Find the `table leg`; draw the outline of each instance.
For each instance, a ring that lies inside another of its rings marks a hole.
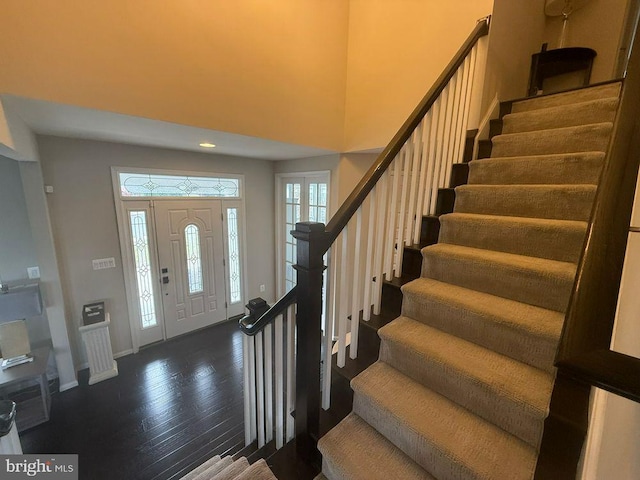
[[[39,378],[40,387],[41,391],[41,396],[43,404],[45,419],[47,422],[49,419],[49,415],[50,395],[47,377],[45,371]]]

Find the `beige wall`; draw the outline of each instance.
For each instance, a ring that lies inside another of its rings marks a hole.
[[[385,146],[425,94],[473,29],[478,19],[491,13],[493,0],[458,0],[443,2],[416,0],[350,0],[348,57],[344,151],[357,151]]]
[[[485,83],[484,108],[488,107],[493,97],[497,94],[500,101],[520,98],[526,95],[527,91],[532,54],[538,52],[543,42],[545,25],[544,0],[495,0],[488,47],[487,66],[487,73]]]
[[[0,156],[0,226],[0,277],[3,282],[27,279],[27,268],[38,264],[35,252],[20,173],[19,165],[17,161]]]
[[[77,327],[81,324],[81,306],[91,300],[106,299],[110,309],[112,323],[111,334],[114,352],[124,352],[132,348],[123,274],[115,212],[110,167],[117,166],[244,174],[247,235],[248,298],[261,296],[269,300],[274,298],[274,258],[264,252],[274,252],[273,205],[273,164],[267,161],[184,152],[84,140],[76,140],[45,136],[38,138],[45,184],[54,186],[55,191],[47,197],[52,220],[69,312],[71,335],[78,339]],[[114,269],[92,271],[91,259],[114,257],[118,266]],[[84,352],[79,348],[77,364],[84,363]],[[259,284],[266,284],[266,292],[259,293]]]
[[[618,55],[618,51],[628,0],[593,0],[572,14],[568,23],[565,47],[575,46],[592,48],[597,52],[592,71],[591,82],[595,83],[613,79]],[[549,43],[549,48],[557,48],[560,36],[562,24],[561,17],[548,17],[545,30],[545,41]]]
[[[0,45],[0,92],[242,134],[292,143],[338,150],[342,143],[345,95],[348,2],[343,0],[225,0],[191,1],[113,0],[106,2],[87,2],[76,0],[37,1],[5,0],[2,4],[2,41]]]

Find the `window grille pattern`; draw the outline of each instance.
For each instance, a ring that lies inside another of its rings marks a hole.
[[[129,214],[136,280],[142,329],[156,326],[157,322],[150,255],[150,250],[147,224],[146,211],[130,211]]]
[[[185,227],[185,238],[187,269],[187,275],[189,294],[194,294],[203,292],[203,278],[199,229],[195,224],[190,224]]]
[[[285,187],[285,274],[285,286],[286,292],[290,291],[296,284],[296,274],[293,267],[296,263],[296,239],[292,236],[290,232],[295,229],[295,224],[301,221],[301,183],[287,183]]]
[[[229,265],[230,302],[232,304],[237,303],[241,301],[241,283],[240,264],[239,243],[238,220],[237,208],[227,208],[227,233],[228,237]]]
[[[327,223],[327,183],[309,183],[309,221],[314,222]]]
[[[169,175],[142,173],[119,173],[121,196],[129,198],[134,197],[228,197],[235,198],[240,197],[240,178],[197,177],[193,176]]]

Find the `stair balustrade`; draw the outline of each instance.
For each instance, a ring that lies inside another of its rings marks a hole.
[[[467,130],[478,125],[486,52],[486,36],[489,30],[490,16],[479,21],[471,34],[430,90],[326,226],[320,223],[298,223],[292,234],[297,239],[297,285],[254,323],[243,320],[240,327],[247,335],[244,339],[245,439],[247,444],[257,440],[258,448],[275,439],[276,449],[295,437],[298,454],[310,461],[317,459],[320,408],[328,409],[330,405],[332,351],[337,344],[337,366],[344,367],[348,357],[357,358],[359,323],[380,314],[383,281],[401,277],[404,247],[419,244],[423,217],[435,214],[438,190],[449,186],[452,164],[462,162]],[[329,271],[325,299],[323,295],[324,257],[327,253]]]

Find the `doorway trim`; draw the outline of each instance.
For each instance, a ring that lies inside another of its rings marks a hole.
[[[240,266],[242,274],[242,298],[245,302],[248,289],[248,277],[246,231],[246,211],[244,198],[245,178],[244,174],[144,168],[132,167],[112,166],[111,171],[112,183],[124,281],[133,353],[138,353],[141,346],[139,335],[140,312],[138,305],[138,299],[134,264],[130,247],[127,221],[126,204],[133,201],[192,200],[202,200],[203,197],[176,196],[156,197],[147,196],[123,197],[121,193],[119,177],[119,173],[137,173],[179,176],[222,178],[231,178],[239,180],[238,196],[230,197],[209,197],[213,200],[221,201],[223,209],[230,201],[239,208],[241,219],[239,219],[241,261]],[[149,217],[149,230],[148,235],[153,238],[153,245],[150,249],[150,254],[153,258],[152,262],[156,265],[153,274],[158,296],[161,290],[159,287],[161,275],[159,269],[157,243],[157,234],[154,214]],[[163,340],[167,339],[164,314],[161,303],[156,298],[156,303],[160,303],[160,307],[157,312],[157,319],[161,324]],[[225,302],[229,302],[230,293],[228,288],[227,267],[225,267]],[[228,252],[227,238],[223,238],[225,266],[228,262],[227,256]],[[222,231],[226,233],[226,219]],[[152,206],[149,211],[154,212]]]
[[[275,210],[276,220],[275,224],[276,232],[276,288],[276,295],[279,297],[284,295],[285,286],[283,264],[284,266],[284,245],[285,241],[283,232],[284,226],[284,201],[283,203],[284,187],[287,179],[294,178],[326,177],[328,185],[328,218],[331,218],[332,212],[332,197],[331,170],[321,170],[319,171],[308,171],[277,173],[275,176]]]

